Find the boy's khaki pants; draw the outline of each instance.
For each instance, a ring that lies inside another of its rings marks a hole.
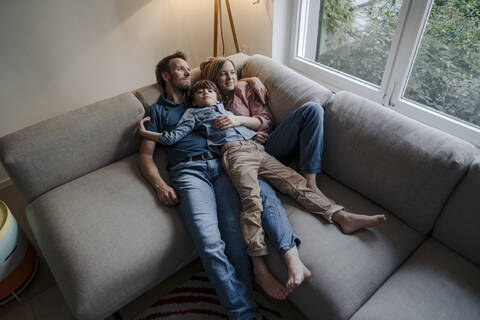
[[[241,220],[242,233],[247,245],[247,250],[250,256],[262,256],[269,253],[265,242],[263,229],[261,223],[261,216],[263,209],[258,178],[266,180],[281,192],[288,194],[297,201],[309,212],[320,215],[331,223],[332,214],[344,208],[337,205],[331,200],[307,187],[306,179],[294,170],[284,165],[274,157],[265,152],[263,146],[251,140],[229,142],[222,147],[222,162],[240,196],[242,205]]]

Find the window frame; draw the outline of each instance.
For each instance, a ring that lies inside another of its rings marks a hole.
[[[423,106],[412,101],[402,98],[415,60],[434,0],[403,0],[402,6],[386,64],[380,87],[378,87],[306,59],[301,56],[305,51],[306,27],[305,18],[307,17],[310,0],[281,1],[276,0],[274,6],[290,13],[284,16],[291,21],[274,21],[274,30],[278,30],[279,23],[292,26],[291,30],[284,29],[274,33],[272,51],[272,57],[282,56],[284,61],[281,62],[316,81],[333,91],[347,90],[428,125],[456,136],[480,147],[480,128],[463,121],[434,110],[427,106]],[[279,53],[275,44],[281,37],[286,38],[287,45],[282,47],[285,52]]]

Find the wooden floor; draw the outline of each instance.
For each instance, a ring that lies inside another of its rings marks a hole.
[[[21,301],[13,300],[4,305],[0,306],[0,319],[5,320],[65,320],[74,319],[69,310],[57,286],[54,278],[43,258],[40,256],[38,271],[31,283],[19,296]],[[201,262],[197,260],[191,264],[182,269],[175,274],[158,285],[120,310],[119,313],[123,320],[128,320],[133,319],[146,308],[151,305],[169,292],[181,283],[187,280],[194,274],[202,270]],[[32,234],[27,222],[25,214],[26,203],[16,186],[12,185],[0,190],[0,200],[2,200],[7,204],[19,225],[33,244],[35,244]],[[282,314],[285,319],[306,319],[300,315],[294,306],[289,303],[283,303],[268,299],[276,309]],[[109,316],[107,320],[113,320],[114,316]]]

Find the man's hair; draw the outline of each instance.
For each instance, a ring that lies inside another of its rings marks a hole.
[[[190,96],[191,96],[193,101],[192,101],[195,105],[194,96],[195,92],[201,89],[213,89],[217,96],[217,100],[221,101],[222,97],[216,85],[212,81],[208,80],[199,80],[191,87],[190,92]]]
[[[200,65],[201,75],[202,79],[204,79],[212,81],[216,84],[220,75],[220,71],[225,63],[228,61],[232,64],[234,69],[236,70],[236,67],[233,61],[228,58],[222,57],[218,57],[204,62]]]
[[[158,85],[159,84],[165,91],[165,84],[162,78],[161,73],[166,72],[170,74],[170,60],[177,58],[183,59],[183,60],[187,61],[186,56],[182,51],[177,51],[175,53],[165,57],[157,63],[155,72]]]

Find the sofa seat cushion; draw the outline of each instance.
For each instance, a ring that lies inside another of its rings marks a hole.
[[[433,239],[428,239],[415,253],[370,299],[352,318],[352,320],[381,320],[385,319],[396,320],[424,320],[428,319],[443,320],[475,320],[480,319],[480,269],[454,252]]]
[[[50,191],[32,202],[27,209],[27,217],[42,253],[45,257],[61,291],[75,316],[81,319],[101,319],[116,311],[118,307],[129,302],[191,261],[196,257],[193,244],[183,226],[176,209],[160,205],[154,192],[140,174],[137,163],[138,154],[134,154]]]
[[[351,235],[347,235],[340,232],[335,225],[327,224],[324,220],[304,211],[299,204],[288,198],[282,196],[290,221],[295,232],[300,237],[302,242],[299,247],[300,257],[312,272],[312,278],[293,291],[288,298],[311,319],[348,319],[402,263],[420,244],[424,237],[395,217],[352,190],[336,182],[324,174],[319,179],[319,186],[328,196],[352,211],[375,214],[386,214],[388,221],[380,226],[359,231]],[[275,275],[284,282],[287,274],[284,261],[277,255],[273,253],[267,260],[270,268]]]

